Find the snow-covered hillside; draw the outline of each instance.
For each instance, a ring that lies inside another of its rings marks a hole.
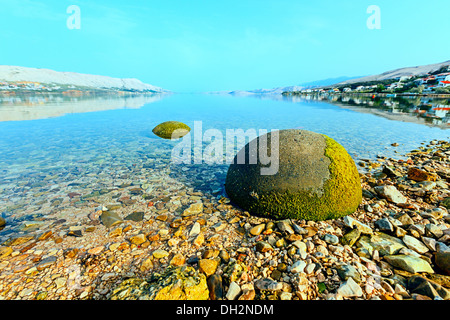
[[[342,85],[356,83],[375,81],[379,81],[391,79],[399,78],[403,76],[423,76],[433,72],[437,71],[446,66],[450,66],[450,60],[445,62],[434,64],[419,66],[401,68],[389,71],[383,73],[378,75],[374,75],[360,78],[352,79],[338,83],[338,85]]]
[[[26,81],[37,82],[47,84],[74,85],[73,86],[96,88],[101,89],[117,89],[143,91],[167,92],[167,90],[148,84],[146,84],[137,79],[131,78],[124,79],[105,76],[84,74],[69,72],[62,72],[46,69],[31,68],[15,66],[0,65],[0,81],[16,82],[17,81]]]

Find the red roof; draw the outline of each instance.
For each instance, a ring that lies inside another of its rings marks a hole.
[[[441,83],[446,84],[450,84],[450,81],[441,81]]]

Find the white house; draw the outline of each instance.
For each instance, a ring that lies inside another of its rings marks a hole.
[[[450,86],[450,73],[442,73],[444,74],[439,74],[435,76],[435,77],[439,84],[439,85],[437,86],[442,87]]]
[[[409,76],[402,76],[399,78],[399,82],[403,82],[409,80],[414,76],[411,75],[407,75]]]

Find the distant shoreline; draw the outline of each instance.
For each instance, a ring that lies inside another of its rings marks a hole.
[[[42,91],[24,90],[4,91],[0,91],[0,96],[7,96],[30,95],[62,95],[72,97],[88,96],[103,95],[116,95],[120,96],[135,95],[140,95],[163,94],[168,94],[172,92],[144,91],[139,91],[117,90],[108,90],[94,89],[92,90],[75,90],[53,91]]]
[[[422,94],[414,93],[398,93],[394,94],[390,93],[367,93],[345,92],[340,92],[328,93],[330,92],[314,93],[298,92],[292,91],[294,92],[283,92],[282,95],[287,96],[293,95],[300,96],[319,96],[323,95],[338,96],[356,96],[373,97],[371,96],[380,97],[387,97],[385,98],[394,97],[425,97],[443,99],[450,99],[450,94],[420,93]]]

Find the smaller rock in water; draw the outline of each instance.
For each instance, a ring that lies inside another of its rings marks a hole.
[[[166,250],[160,249],[156,249],[158,250],[155,250],[152,254],[155,259],[160,259],[168,256],[169,254]]]
[[[181,122],[175,121],[166,121],[156,126],[152,131],[154,134],[161,138],[166,139],[178,139],[184,136],[190,132],[190,127],[185,124]]]
[[[189,237],[192,238],[193,238],[199,235],[201,230],[201,227],[199,223],[197,222],[195,222],[189,234]]]
[[[139,245],[145,242],[146,240],[146,238],[144,234],[139,234],[134,236],[133,236],[129,238],[129,241],[134,244],[137,245]]]
[[[56,263],[57,258],[54,256],[50,256],[40,261],[36,267],[38,271],[41,271],[46,268]]]
[[[113,211],[104,211],[100,216],[100,218],[103,224],[108,228],[109,228],[123,221],[118,215],[118,214]]]
[[[198,214],[202,212],[203,212],[203,203],[199,202],[192,204],[186,209],[184,211],[182,215],[183,217],[193,215]]]
[[[14,250],[10,247],[6,246],[1,246],[0,249],[0,260],[10,255],[13,251]]]
[[[142,221],[144,217],[144,212],[133,212],[125,217],[124,220],[129,220],[137,222]]]
[[[6,220],[2,217],[0,217],[0,228],[6,225]]]

